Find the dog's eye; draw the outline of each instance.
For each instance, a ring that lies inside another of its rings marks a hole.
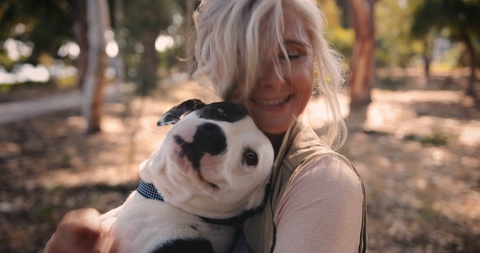
[[[248,149],[246,150],[245,151],[243,157],[243,164],[247,165],[248,166],[256,166],[258,163],[258,157],[256,153],[252,150]]]
[[[222,118],[226,117],[226,109],[223,107],[218,107],[216,110],[216,116]]]

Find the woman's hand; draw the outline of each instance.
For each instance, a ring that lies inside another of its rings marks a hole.
[[[47,244],[45,249],[45,253],[93,253],[111,253],[115,252],[113,238],[106,236],[102,231],[100,221],[100,213],[96,210],[91,208],[89,209],[81,209],[72,211],[66,214],[60,222],[55,233],[53,235]]]

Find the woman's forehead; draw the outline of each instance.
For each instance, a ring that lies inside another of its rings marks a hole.
[[[311,41],[306,28],[304,20],[300,17],[298,12],[296,12],[294,8],[285,7],[289,5],[284,5],[283,12],[283,30],[280,38],[274,37],[268,37],[268,41],[263,41],[265,47],[259,52],[265,57],[277,57],[278,52],[280,48],[280,42],[287,49],[292,46],[297,47],[302,47],[310,49],[312,48]],[[275,29],[275,27],[267,27],[277,25],[270,23],[265,27],[264,25],[263,29]]]
[[[274,36],[262,36],[258,49],[257,49],[260,65],[264,66],[272,63],[272,59],[276,63],[280,54],[293,52],[290,50],[300,50],[306,53],[311,53],[313,48],[310,37],[306,28],[305,22],[299,12],[291,6],[291,3],[284,3],[282,6],[283,24],[274,23],[270,16],[265,16],[260,27],[261,34],[268,34],[273,35],[271,31],[277,31],[281,33]],[[282,48],[286,49],[285,53]]]
[[[286,5],[284,5],[283,12],[284,25],[284,29],[282,37],[285,44],[293,43],[297,43],[305,45],[310,47],[310,42],[304,20],[300,17],[298,12],[296,12],[294,8],[286,8]]]

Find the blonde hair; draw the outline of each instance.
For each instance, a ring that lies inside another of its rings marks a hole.
[[[304,23],[312,45],[315,60],[316,76],[315,92],[324,99],[333,122],[327,126],[324,141],[334,149],[339,149],[345,141],[346,135],[346,127],[340,112],[340,108],[337,96],[337,90],[343,83],[343,70],[340,56],[329,45],[324,36],[324,17],[315,0],[203,0],[194,15],[196,30],[195,47],[196,69],[193,76],[200,80],[211,82],[218,95],[228,101],[234,100],[233,93],[238,87],[247,96],[261,73],[262,67],[273,55],[275,64],[279,64],[277,54],[269,54],[274,50],[278,50],[277,44],[285,56],[287,55],[283,41],[283,9],[285,4],[295,12],[298,19]]]

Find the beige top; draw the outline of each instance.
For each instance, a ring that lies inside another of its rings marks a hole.
[[[365,192],[362,180],[349,161],[323,144],[311,128],[298,123],[288,131],[274,165],[271,192],[266,206],[263,212],[252,217],[244,223],[244,232],[250,253],[256,253],[273,252],[277,253],[308,252],[326,252],[330,253],[341,252],[364,252],[366,243],[365,220],[366,213]]]

